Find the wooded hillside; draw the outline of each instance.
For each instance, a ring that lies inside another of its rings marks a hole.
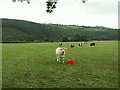
[[[117,40],[118,38],[118,29],[107,28],[103,27],[96,26],[96,27],[85,26],[69,25],[50,24],[43,24],[32,22],[22,20],[8,19],[2,19],[2,38],[3,42],[46,42],[63,41],[80,41],[97,40]]]

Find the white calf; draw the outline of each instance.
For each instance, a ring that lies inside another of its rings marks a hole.
[[[56,50],[57,62],[64,63],[65,52],[66,48],[60,47],[59,46]]]

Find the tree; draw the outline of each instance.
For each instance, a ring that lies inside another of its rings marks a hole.
[[[27,36],[23,38],[26,40],[24,41],[29,42],[33,42],[34,40],[32,36]]]
[[[82,37],[78,34],[75,34],[74,37],[74,41],[80,41],[80,37]]]
[[[68,42],[69,41],[67,37],[63,37],[63,41],[62,39],[63,42]]]

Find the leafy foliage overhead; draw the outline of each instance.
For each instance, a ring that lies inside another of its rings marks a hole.
[[[46,2],[47,8],[46,12],[49,13],[53,12],[53,9],[57,8],[56,7],[56,3],[57,5],[58,0],[47,0]],[[31,0],[11,0],[14,2],[18,1],[19,3],[19,1],[22,2],[26,1],[29,5],[30,1]],[[81,0],[81,2],[85,3],[87,0]]]

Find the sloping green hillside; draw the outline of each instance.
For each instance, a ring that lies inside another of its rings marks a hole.
[[[3,42],[33,42],[50,41],[79,41],[96,40],[116,40],[118,39],[117,35],[118,29],[114,29],[102,27],[97,27],[99,26],[94,27],[84,26],[68,25],[50,24],[43,24],[31,22],[26,21],[22,20],[8,19],[2,19],[2,36]]]

